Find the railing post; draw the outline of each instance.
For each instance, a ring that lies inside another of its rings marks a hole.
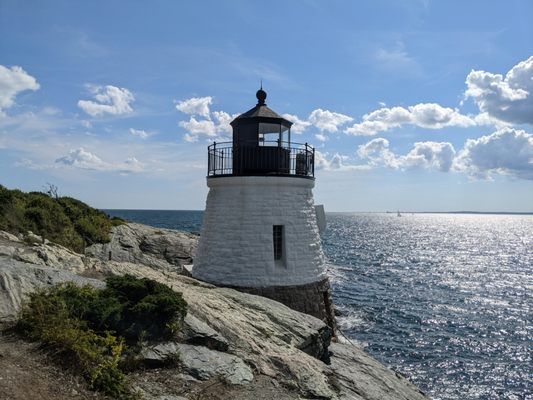
[[[315,168],[315,149],[313,146],[312,159],[312,175],[314,178]]]
[[[207,176],[210,176],[211,164],[211,156],[210,147],[211,147],[209,144],[208,149],[208,172]]]
[[[216,151],[216,140],[213,144],[213,148],[214,162],[214,175],[217,175],[217,159],[218,157]]]

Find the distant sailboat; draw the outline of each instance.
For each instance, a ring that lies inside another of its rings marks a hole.
[[[398,210],[397,212],[397,216],[400,217],[402,216],[400,212]]]

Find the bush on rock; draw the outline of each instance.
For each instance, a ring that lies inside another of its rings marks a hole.
[[[31,231],[49,240],[65,246],[77,252],[82,252],[86,246],[96,243],[104,243],[109,241],[109,234],[112,226],[124,223],[124,221],[117,218],[110,218],[102,211],[95,209],[76,199],[69,197],[53,197],[46,193],[36,192],[25,193],[19,190],[9,190],[0,184],[0,230],[5,230],[14,233],[24,233]]]
[[[132,344],[144,339],[158,340],[167,339],[175,333],[186,314],[186,302],[179,293],[162,284],[146,278],[139,279],[130,275],[110,277],[106,280],[107,288],[97,289],[89,285],[79,286],[70,282],[64,283],[32,293],[29,297],[29,301],[23,306],[16,328],[18,332],[29,338],[40,341],[54,349],[60,356],[74,365],[88,380],[92,388],[99,390],[115,398],[129,398],[133,396],[127,388],[126,379],[120,365],[121,356],[126,348],[126,344]]]

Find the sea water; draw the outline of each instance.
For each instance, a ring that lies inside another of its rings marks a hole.
[[[531,306],[533,287],[533,215],[455,214],[417,214],[327,213],[328,226],[322,238],[333,289],[334,302],[341,314],[338,324],[344,335],[361,346],[375,358],[406,376],[433,399],[532,399],[532,329]],[[201,227],[202,211],[189,211],[106,210],[109,214],[153,226],[199,232]]]

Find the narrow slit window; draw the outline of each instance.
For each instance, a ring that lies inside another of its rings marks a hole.
[[[273,242],[274,256],[274,260],[282,260],[283,254],[283,225],[274,225],[273,228]]]

